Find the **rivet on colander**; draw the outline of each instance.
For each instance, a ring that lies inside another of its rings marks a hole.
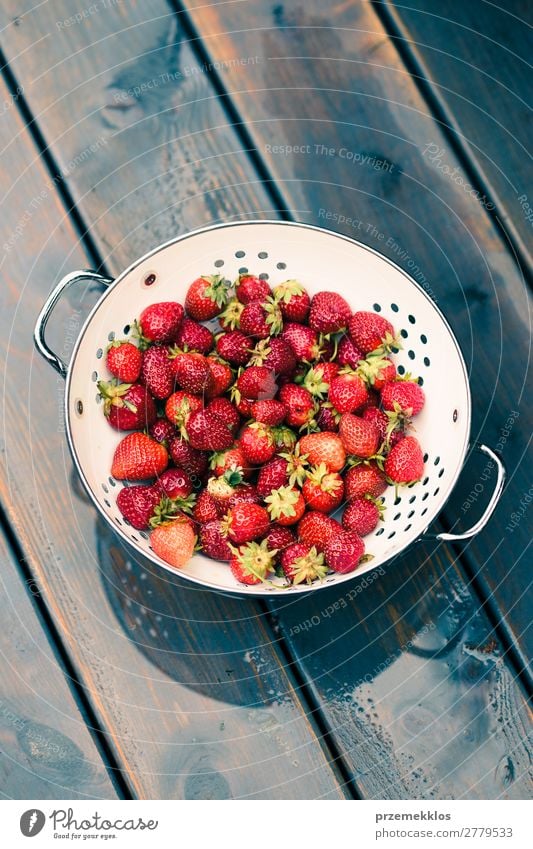
[[[154,273],[150,273],[145,277],[144,281],[144,285],[148,287],[152,286],[156,281],[156,274]]]
[[[97,381],[98,377],[98,375],[96,371],[93,371],[91,377],[92,381],[95,382]]]
[[[97,359],[98,359],[102,358],[103,354],[103,350],[100,348],[99,348],[96,353],[96,355]]]
[[[458,411],[456,408],[453,412],[453,416],[452,416],[454,424],[458,419]]]
[[[110,342],[114,341],[115,337],[115,334],[112,330],[108,335],[108,339]]]
[[[79,399],[75,402],[76,410],[77,414],[81,416],[83,413],[83,405],[82,401]]]

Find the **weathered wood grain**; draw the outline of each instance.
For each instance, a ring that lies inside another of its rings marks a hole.
[[[2,627],[0,631],[0,784],[3,796],[16,799],[83,798],[116,798],[116,791],[69,687],[61,664],[49,642],[47,633],[31,601],[31,588],[24,583],[15,561],[2,534],[0,538],[0,600],[2,612]]]
[[[459,339],[469,370],[473,397],[472,440],[482,440],[499,449],[509,470],[508,486],[489,528],[466,548],[471,568],[493,607],[493,615],[505,624],[520,650],[524,667],[533,653],[527,590],[531,580],[524,549],[529,541],[526,513],[530,497],[530,417],[525,403],[532,385],[529,367],[529,296],[520,272],[497,229],[462,172],[442,130],[434,120],[370,4],[358,1],[325,7],[320,3],[270,5],[260,2],[241,3],[229,2],[208,5],[192,0],[187,4],[211,62],[227,62],[246,55],[260,57],[237,82],[228,71],[222,77],[247,126],[258,152],[262,155],[296,218],[344,232],[383,252],[413,275],[443,311]],[[470,527],[481,511],[494,483],[494,470],[474,459],[462,475],[446,513],[446,522],[455,529]],[[433,161],[433,149],[444,153]]]
[[[32,330],[37,313],[49,289],[66,270],[89,264],[36,150],[25,133],[12,103],[0,125],[0,176],[5,196],[2,203],[2,266],[2,363],[5,380],[3,449],[6,461],[0,481],[0,496],[51,613],[133,795],[151,798],[268,796],[272,798],[344,797],[339,782],[273,641],[256,605],[241,603],[152,579],[146,581],[147,602],[156,616],[170,617],[171,638],[166,651],[177,658],[162,669],[145,650],[142,634],[135,621],[117,618],[116,592],[126,604],[120,580],[127,567],[115,561],[116,575],[105,571],[97,547],[101,534],[94,510],[76,484],[62,426],[63,385],[32,349]],[[50,324],[50,342],[67,360],[84,314],[97,292],[65,299]],[[211,656],[216,634],[219,638],[218,654],[211,663],[205,656],[208,632]],[[195,622],[183,606],[188,597],[194,598]],[[263,659],[263,667],[246,658],[257,651]],[[10,102],[5,88],[0,99]],[[148,574],[136,572],[140,583]]]

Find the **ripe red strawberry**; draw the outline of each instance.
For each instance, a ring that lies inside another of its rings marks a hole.
[[[135,383],[140,375],[142,363],[142,352],[133,343],[126,341],[120,341],[114,340],[108,347],[106,357],[106,365],[111,374],[121,382],[126,383]]]
[[[207,491],[213,499],[220,515],[225,513],[236,504],[241,502],[252,503],[259,503],[260,499],[255,487],[249,484],[243,483],[243,475],[241,470],[237,468],[235,469],[230,468],[224,472],[223,476],[214,476],[210,477],[207,483]]]
[[[199,540],[203,550],[204,554],[211,558],[222,561],[231,561],[233,554],[223,531],[223,525],[221,520],[217,518],[201,525],[199,533]]]
[[[185,316],[178,330],[176,337],[176,345],[183,350],[207,354],[211,351],[214,346],[214,336],[208,328]]]
[[[289,478],[287,468],[287,460],[281,457],[275,457],[260,467],[257,482],[257,490],[260,496],[264,498],[271,494],[271,492],[287,484]]]
[[[210,468],[214,473],[216,477],[221,477],[228,471],[239,471],[243,479],[250,476],[251,470],[248,466],[244,453],[238,444],[224,451],[215,453],[211,458],[210,463]]]
[[[265,508],[257,504],[251,503],[239,502],[229,510],[227,515],[224,520],[224,528],[230,540],[235,544],[239,545],[262,537],[267,533],[270,523],[269,516]]]
[[[198,495],[193,511],[193,518],[200,524],[206,524],[219,518],[219,512],[215,501],[208,491],[204,489]]]
[[[127,431],[141,429],[149,426],[156,420],[157,412],[154,401],[146,387],[140,384],[119,384],[114,380],[107,382],[99,381],[97,385],[100,394],[104,401],[104,413],[110,425],[117,430]]]
[[[371,423],[377,428],[380,436],[380,440],[384,440],[387,435],[387,429],[389,421],[386,415],[376,407],[367,407],[362,413],[362,419]]]
[[[337,432],[341,416],[341,414],[337,412],[329,402],[323,402],[319,404],[319,409],[316,418],[317,425],[321,431]]]
[[[355,570],[359,564],[365,552],[365,545],[361,538],[354,532],[341,532],[330,540],[325,550],[325,558],[327,566],[334,571],[341,574],[346,574]]]
[[[288,280],[274,287],[273,294],[279,305],[283,317],[286,321],[302,323],[306,321],[309,311],[311,302],[309,296],[303,286],[297,280]]]
[[[345,487],[345,495],[348,500],[363,497],[368,494],[375,498],[379,497],[387,488],[387,482],[384,475],[374,461],[367,462],[363,463],[353,467],[348,471],[344,479]]]
[[[233,373],[229,364],[217,357],[207,357],[208,366],[211,374],[211,378],[207,387],[207,396],[210,398],[215,398],[224,394],[229,388],[233,382]]]
[[[169,452],[172,459],[176,466],[183,468],[194,480],[203,475],[207,468],[208,462],[208,458],[206,454],[194,448],[183,438],[176,437],[169,443]]]
[[[265,539],[259,544],[255,542],[250,542],[246,545],[240,547],[238,553],[234,555],[230,563],[230,569],[235,578],[241,583],[248,585],[254,585],[259,584],[266,580],[268,576],[273,570],[275,562],[275,554],[269,550]]]
[[[238,411],[242,417],[247,419],[252,417],[251,409],[254,402],[252,399],[241,398],[238,400],[234,398],[235,405]]]
[[[218,317],[219,325],[225,330],[234,330],[240,328],[240,318],[244,305],[236,298],[230,298],[225,308]]]
[[[288,322],[284,327],[281,338],[289,344],[298,361],[312,362],[317,360],[321,357],[322,350],[320,346],[317,333],[308,326],[301,324]]]
[[[254,301],[262,301],[271,295],[271,290],[269,285],[266,281],[250,274],[241,274],[237,279],[235,286],[236,296],[241,303],[245,305]]]
[[[269,297],[261,301],[252,301],[245,306],[240,317],[240,328],[241,332],[248,336],[263,339],[277,335],[281,332],[283,324],[281,313],[277,304],[273,298]]]
[[[122,439],[115,450],[112,463],[111,472],[112,476],[119,480],[128,480],[133,481],[144,480],[158,476],[164,471],[168,464],[168,453],[164,446],[142,433],[137,432],[128,435]]]
[[[195,394],[202,394],[210,390],[211,373],[209,365],[208,359],[201,354],[195,353],[180,353],[174,358],[170,360],[173,373],[176,381],[181,388],[186,391]]]
[[[249,464],[254,465],[262,465],[270,460],[276,452],[276,447],[270,426],[259,422],[254,422],[243,429],[240,435],[239,443],[246,459]]]
[[[398,484],[405,484],[415,482],[422,478],[424,470],[424,464],[423,453],[417,439],[411,436],[407,436],[400,440],[391,450],[385,462],[384,467],[385,473],[392,482]]]
[[[221,312],[228,300],[228,282],[220,275],[198,277],[190,286],[186,294],[185,305],[185,310],[190,317],[198,321],[205,321],[215,317]]]
[[[360,360],[364,359],[364,355],[353,343],[349,336],[343,336],[339,343],[336,361],[340,367],[348,366],[354,369],[356,369]]]
[[[154,514],[154,510],[161,500],[162,492],[158,483],[151,485],[137,485],[129,487],[124,487],[119,491],[116,502],[119,510],[123,517],[135,528],[139,530],[147,530],[149,527],[150,520]]]
[[[165,414],[168,420],[176,427],[183,438],[186,438],[187,432],[187,425],[191,414],[197,412],[203,408],[203,401],[201,397],[185,391],[181,390],[172,394],[168,399],[165,405]]]
[[[364,382],[359,375],[354,372],[350,371],[345,373],[341,373],[331,381],[329,388],[328,398],[330,402],[337,411],[341,413],[349,413],[355,411],[365,404],[368,399],[368,392]]]
[[[276,447],[278,451],[284,450],[282,451],[292,450],[296,444],[297,440],[297,437],[293,430],[285,425],[281,425],[281,426],[273,428],[273,434]]]
[[[312,298],[308,321],[311,328],[319,333],[329,334],[343,330],[347,326],[352,314],[351,308],[344,298],[340,294],[333,292],[323,292],[316,293]]]
[[[163,344],[173,342],[175,339],[180,325],[184,316],[184,311],[182,305],[176,302],[160,302],[146,307],[141,314],[137,326],[137,331],[144,344],[148,342]]]
[[[395,379],[396,375],[396,368],[393,362],[387,357],[378,356],[371,354],[365,359],[360,362],[357,370],[359,374],[369,387],[371,386],[376,390],[381,390],[387,382]]]
[[[194,553],[197,538],[191,522],[185,517],[180,515],[171,521],[161,524],[152,531],[150,541],[154,553],[170,565],[178,569],[186,565]]]
[[[231,433],[235,436],[241,424],[241,417],[236,407],[228,398],[222,397],[217,397],[208,403],[206,410],[211,413],[213,413],[223,419]]]
[[[253,418],[259,422],[273,426],[278,426],[282,424],[288,412],[288,408],[283,402],[274,400],[258,400],[253,403],[251,410]]]
[[[165,418],[159,418],[148,429],[149,435],[156,441],[165,445],[168,450],[171,440],[177,436],[176,428]]]
[[[343,479],[338,472],[330,472],[325,464],[321,463],[310,470],[302,488],[302,494],[308,507],[312,510],[327,513],[331,512],[337,508],[342,502],[344,491]]]
[[[281,558],[281,553],[290,545],[295,544],[297,540],[293,531],[289,528],[278,525],[271,526],[271,528],[265,538],[268,549],[276,552],[275,560],[277,561]]]
[[[191,478],[182,468],[171,468],[166,470],[158,477],[158,483],[163,492],[168,498],[173,500],[178,499],[186,499],[192,493],[193,485]]]
[[[395,411],[397,405],[402,413],[409,417],[418,415],[424,407],[425,401],[425,395],[423,390],[416,381],[406,380],[387,382],[382,389],[381,397],[384,410]]]
[[[361,498],[357,498],[350,501],[345,510],[342,519],[342,525],[346,531],[354,532],[362,537],[367,535],[373,531],[377,526],[381,517],[380,507],[376,503],[371,497],[367,496]]]
[[[289,546],[282,552],[281,559],[281,565],[286,577],[292,584],[297,585],[301,583],[311,584],[315,580],[322,580],[327,573],[327,568],[324,563],[324,555],[318,552],[317,549],[301,542],[297,542]]]
[[[355,313],[350,320],[348,328],[350,336],[355,346],[364,353],[369,353],[380,347],[384,346],[390,349],[395,344],[394,333],[394,329],[391,323],[382,316],[372,312],[359,311]]]
[[[251,356],[250,349],[251,347],[249,338],[239,330],[233,330],[226,333],[222,333],[217,337],[216,344],[217,351],[219,355],[233,365],[246,365]]]
[[[190,416],[187,425],[187,432],[190,443],[192,447],[200,450],[213,451],[219,451],[230,447],[233,443],[233,436],[226,425],[225,421],[215,414],[204,410],[200,410]]]
[[[279,392],[279,400],[287,406],[288,410],[286,417],[287,424],[294,427],[303,427],[311,422],[315,413],[315,405],[312,397],[308,390],[304,387],[293,383],[288,383],[281,388]]]
[[[346,460],[346,452],[342,441],[338,435],[334,433],[324,432],[310,434],[301,438],[299,442],[300,453],[307,456],[307,459],[314,467],[324,463],[328,470],[332,472],[338,472],[344,467]]]
[[[297,364],[296,358],[290,346],[285,340],[280,337],[270,337],[272,338],[260,340],[256,345],[253,351],[250,361],[250,365],[261,365],[273,370],[279,375],[289,375],[293,373]]]
[[[304,513],[306,508],[305,500],[299,490],[290,486],[284,486],[272,491],[264,500],[267,505],[267,509],[271,520],[282,526],[286,526],[295,524],[300,520]]]
[[[237,379],[236,386],[240,396],[252,400],[259,399],[269,399],[273,398],[277,391],[277,386],[274,373],[272,370],[263,366],[250,366],[243,371]]]
[[[312,511],[305,514],[299,522],[297,531],[299,540],[307,545],[311,547],[315,547],[319,552],[323,552],[330,539],[342,532],[342,528],[341,524],[331,517],[319,512]]]
[[[376,453],[380,443],[380,435],[376,425],[350,413],[345,413],[341,418],[339,429],[339,434],[346,452],[360,458],[367,458],[372,456]]]
[[[307,373],[303,382],[303,386],[315,397],[321,398],[326,395],[330,386],[332,380],[338,375],[339,367],[335,362],[321,362],[312,367]]]
[[[166,347],[158,346],[153,346],[144,352],[140,378],[140,381],[146,385],[151,395],[160,400],[167,398],[173,392],[174,386],[174,376]]]

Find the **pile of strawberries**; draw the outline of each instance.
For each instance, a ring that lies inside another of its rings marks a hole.
[[[178,302],[156,303],[144,309],[127,340],[113,341],[107,350],[106,365],[113,379],[98,383],[107,422],[118,431],[132,431],[121,440],[114,453],[111,475],[128,484],[118,492],[117,505],[125,520],[136,529],[150,531],[152,551],[175,568],[182,568],[197,549],[213,559],[228,562],[233,575],[244,584],[258,584],[277,575],[290,585],[322,579],[328,572],[349,573],[368,557],[362,537],[372,532],[383,517],[382,495],[388,485],[410,485],[423,477],[424,454],[416,438],[408,433],[412,418],[422,411],[425,400],[421,385],[408,375],[400,377],[391,356],[399,347],[392,324],[378,312],[354,312],[340,294],[322,291],[310,298],[302,284],[292,279],[271,288],[265,280],[247,273],[239,276],[233,285],[219,275],[200,277],[189,286],[184,307]]]

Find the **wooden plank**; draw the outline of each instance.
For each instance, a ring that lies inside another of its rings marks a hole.
[[[108,217],[106,224],[106,232],[99,229],[98,220],[103,217],[110,205],[116,204],[120,195],[115,186],[115,196],[107,195],[103,200],[100,193],[105,191],[105,182],[99,184],[96,191],[89,193],[89,187],[96,185],[95,181],[91,182],[88,177],[83,177],[83,172],[87,170],[85,164],[70,175],[69,184],[78,197],[83,198],[83,202],[90,211],[91,219],[96,222],[93,231],[99,240],[106,238],[114,245],[119,245],[121,250],[125,235],[128,231],[128,224],[132,217],[132,213],[119,219]],[[52,108],[50,104],[55,99],[35,86],[31,93],[30,103],[35,112],[39,114],[48,138],[56,138],[60,133],[64,133],[64,127],[74,125],[81,120],[80,116],[85,115],[85,104],[83,98],[72,99],[67,112],[62,111],[61,101]],[[359,781],[359,786],[362,792],[369,795],[382,793],[393,797],[397,792],[404,796],[417,795],[418,790],[424,793],[424,787],[421,782],[414,792],[412,780],[404,777],[405,770],[401,763],[391,758],[388,762],[384,777],[367,778]],[[400,609],[405,617],[410,609],[417,609],[421,585],[426,593],[428,584],[425,579],[425,573],[421,566],[424,558],[417,558],[415,553],[410,559],[403,562],[403,566],[395,564],[401,585],[406,584],[407,589]],[[393,650],[400,651],[400,661],[403,654],[400,647],[416,632],[405,627],[402,631],[402,620],[394,614],[394,606],[391,602],[391,607],[384,612],[380,609],[378,614],[382,632],[390,632],[393,636],[392,646],[387,649],[386,656],[390,656]],[[328,675],[332,675],[333,692],[337,686],[330,657],[323,656],[321,661],[321,652],[317,651],[317,661],[322,670],[317,691],[319,699],[324,702],[325,713],[331,728],[335,729],[335,721],[329,707],[329,702],[332,697],[332,693],[328,693],[322,686],[322,679]],[[429,598],[435,609],[444,616],[447,609],[454,600],[457,587],[446,581],[442,586],[436,586],[429,581]],[[464,768],[455,776],[451,791],[459,795],[468,784],[474,785],[481,782],[482,774],[481,767],[474,758],[474,764]],[[144,221],[152,217],[156,221],[160,210],[169,204],[168,199],[165,205],[161,200],[161,194],[145,193],[143,199],[143,216],[135,216],[135,220]],[[361,733],[369,739],[368,748],[366,754],[370,753],[369,757],[374,757],[376,763],[380,763],[384,752],[382,739],[370,723],[365,725]],[[101,169],[100,173],[112,173],[117,164],[110,152],[109,145],[104,145],[99,153],[100,164],[91,167]],[[449,792],[449,788],[444,789],[449,768],[446,763],[438,763],[433,773],[433,783],[439,783],[438,793],[442,794]],[[299,600],[291,609],[302,614],[303,621],[315,615],[317,604],[316,600],[303,602]],[[37,37],[37,32],[44,32],[50,29],[42,21],[40,26],[30,30],[25,42],[19,41],[10,48],[18,52]],[[346,756],[349,760],[351,772],[359,778],[365,773],[363,766],[359,766],[359,753],[354,754],[347,750]],[[493,767],[498,763],[494,759],[499,758],[502,750],[508,754],[515,748],[509,744],[507,748],[500,738],[497,747],[488,750]],[[418,673],[421,686],[430,686],[432,680],[429,667],[426,663]],[[296,651],[295,636],[300,636],[298,651],[301,660],[307,653],[305,647],[305,633],[297,635],[293,634],[290,638]],[[246,213],[252,209],[265,209],[259,202],[246,208],[244,204],[250,203],[245,196],[242,201],[237,201],[229,214],[242,208],[238,205],[242,202]],[[330,641],[334,643],[338,636],[336,625],[322,637],[321,646]],[[524,779],[518,770],[517,779],[510,792],[520,794],[526,793],[522,783]],[[415,588],[407,579],[416,569],[420,569],[421,579],[421,584]],[[173,164],[178,162],[178,155],[182,148],[182,144],[176,144],[170,143]],[[517,734],[523,737],[519,713],[512,721],[512,731],[518,729]],[[357,621],[359,604],[352,602],[350,608],[351,621]],[[39,67],[31,65],[33,73],[28,74],[28,78],[36,78],[46,66],[42,63]],[[522,705],[519,689],[511,685],[511,680],[507,678],[514,698]],[[271,126],[270,135],[280,134],[279,126],[274,124],[274,120],[268,112]],[[413,710],[416,722],[420,716],[420,722],[424,723],[424,711],[419,711],[415,703]],[[357,681],[357,666],[354,661],[350,667],[350,672],[354,681]],[[71,136],[70,151],[80,150],[80,136],[78,136],[77,147]],[[460,716],[457,721],[460,729],[468,733],[468,719],[462,724]],[[416,748],[416,744],[411,744],[413,759],[419,762],[420,756]],[[446,728],[447,739],[452,740],[456,732],[454,728]],[[304,217],[304,210],[310,207],[303,204],[300,208],[300,217]],[[348,740],[342,749],[350,750],[353,745]],[[165,233],[165,238],[173,234],[170,225]],[[17,30],[13,30],[12,35],[15,40],[20,39]],[[473,795],[481,795],[485,791],[473,789]],[[498,785],[492,788],[492,792],[500,792],[502,788]],[[36,55],[36,50],[32,50],[30,59],[32,63]],[[254,56],[257,54],[241,52],[240,56]],[[77,73],[75,65],[69,66],[72,74]],[[135,176],[130,174],[131,185],[135,185]],[[132,78],[138,82],[144,79],[142,75]],[[55,91],[62,90],[61,85],[55,83]],[[102,156],[109,157],[103,166],[101,161]],[[356,640],[353,655],[357,655],[358,647]],[[249,66],[246,70],[246,81],[251,70]],[[97,66],[105,68],[105,62],[101,61]],[[466,597],[470,598],[467,591],[463,586],[463,592]],[[284,618],[282,625],[287,633],[287,626]],[[68,151],[62,154],[64,160],[69,155]],[[487,710],[482,715],[488,722]],[[408,744],[407,749],[407,758],[411,754]],[[25,20],[28,26],[31,22],[33,18]],[[140,235],[148,241],[148,237],[145,233]],[[103,571],[108,573],[110,567],[106,566]],[[220,164],[224,164],[227,160],[224,156]],[[166,133],[172,140],[174,136],[170,133]],[[228,195],[233,202],[233,192]],[[294,200],[293,209],[299,205]],[[408,688],[403,697],[408,698]],[[204,126],[209,130],[209,124],[205,122]],[[470,599],[471,604],[476,607],[474,600]],[[288,615],[287,611],[282,611],[284,617]],[[152,163],[147,165],[148,169],[153,167]],[[421,608],[420,617],[425,616]],[[245,81],[240,78],[241,87]],[[70,79],[80,80],[81,76]],[[92,135],[93,139],[97,134],[93,131]],[[485,724],[481,723],[482,729],[486,728]],[[205,213],[205,219],[208,220],[208,213]],[[50,85],[50,73],[47,79]],[[133,259],[134,254],[126,258]],[[326,116],[328,111],[323,106]],[[50,118],[54,111],[54,119]],[[75,131],[70,130],[68,136]],[[140,231],[137,227],[135,235]],[[265,64],[264,58],[259,58]],[[73,87],[77,84],[74,80]],[[49,119],[49,124],[44,123]],[[295,107],[299,102],[295,101]],[[487,742],[483,737],[483,743]],[[145,105],[144,109],[150,108]],[[411,586],[412,592],[408,591]],[[129,86],[135,84],[130,82]]]
[[[117,798],[116,791],[66,680],[62,666],[48,640],[48,634],[31,601],[31,590],[24,582],[4,537],[0,534],[0,558],[1,566],[0,589],[2,616],[2,628],[0,632],[0,733],[1,746],[0,781],[3,796],[16,799],[91,798]]]
[[[103,535],[94,511],[75,480],[62,426],[62,398],[64,387],[32,349],[32,328],[39,308],[54,282],[67,270],[89,264],[38,155],[24,130],[5,88],[0,100],[10,104],[0,127],[0,174],[5,191],[1,245],[5,245],[2,270],[2,355],[5,377],[5,441],[6,473],[1,473],[0,496],[49,608],[133,796],[153,798],[220,798],[233,797],[308,798],[345,798],[336,775],[277,648],[273,634],[265,626],[257,606],[169,583],[159,576],[141,583],[148,573],[140,565],[133,576],[145,590],[144,599],[152,615],[135,614],[133,621],[117,615],[125,594],[119,579],[125,573],[112,550],[96,548]],[[67,359],[82,318],[97,292],[67,297],[52,319],[50,342]],[[152,626],[161,631],[161,616],[167,623],[159,643],[166,646],[165,665],[154,663],[155,651],[145,652],[144,645],[153,643]],[[129,227],[132,219],[120,215],[121,226]],[[119,574],[109,575],[109,556]],[[127,32],[127,43],[120,49],[131,49],[133,40]],[[195,609],[194,625],[187,611]],[[116,228],[109,237],[119,242]]]
[[[472,440],[481,440],[499,449],[509,470],[508,488],[488,529],[466,547],[471,569],[498,618],[515,641],[526,669],[533,645],[526,589],[531,581],[524,550],[529,541],[527,521],[522,520],[531,496],[528,463],[530,429],[525,401],[532,383],[529,365],[529,297],[522,276],[493,222],[469,184],[440,126],[434,120],[370,4],[363,2],[341,3],[327,9],[317,1],[297,7],[249,2],[243,19],[243,4],[234,2],[207,4],[192,0],[186,4],[207,51],[207,61],[223,64],[244,56],[260,57],[237,81],[229,72],[222,77],[259,151],[296,218],[344,232],[376,248],[410,272],[442,309],[459,339],[469,369],[473,398]],[[446,522],[457,530],[469,527],[480,513],[494,484],[494,470],[473,459],[460,479],[446,512]],[[445,152],[436,163],[428,156],[429,144]]]
[[[431,10],[422,0],[406,3],[391,0],[378,8],[389,12],[409,53],[420,66],[451,118],[452,128],[458,130],[460,143],[465,145],[478,170],[485,179],[500,218],[512,237],[516,233],[524,251],[528,252],[531,238],[533,181],[531,177],[528,128],[531,108],[530,60],[532,9],[527,0],[514,0],[503,7],[477,0],[462,4],[447,0]]]

